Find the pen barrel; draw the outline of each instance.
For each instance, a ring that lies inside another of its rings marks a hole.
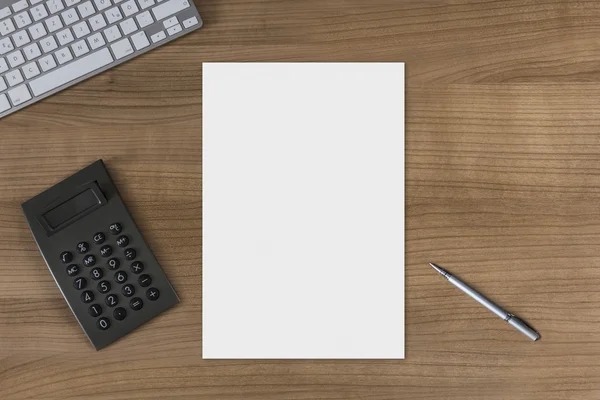
[[[461,281],[453,276],[450,275],[447,279],[451,283],[467,294],[485,307],[492,312],[501,318],[507,320],[510,314],[478,292]]]
[[[540,334],[528,325],[523,321],[517,317],[509,313],[509,318],[507,321],[509,324],[532,340],[535,341],[540,338]]]

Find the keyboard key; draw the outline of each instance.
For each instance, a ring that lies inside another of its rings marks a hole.
[[[0,22],[0,34],[5,36],[15,31],[16,29],[11,19],[10,18]]]
[[[89,303],[94,300],[94,293],[91,291],[87,290],[83,292],[81,296],[81,300],[85,303]]]
[[[179,23],[179,22],[176,16],[173,16],[163,21],[163,25],[165,29],[167,29]]]
[[[110,0],[94,0],[94,4],[95,4],[98,11],[101,11],[111,6],[111,4]]]
[[[114,318],[119,321],[126,319],[127,313],[125,309],[121,307],[117,307],[114,311],[113,314]]]
[[[146,35],[144,31],[141,31],[131,36],[131,38],[136,49],[136,50],[140,50],[144,48],[149,46],[150,44]]]
[[[133,296],[135,293],[135,289],[134,285],[130,284],[127,284],[122,287],[121,291],[124,296],[129,297]]]
[[[113,307],[117,305],[119,301],[118,296],[114,294],[110,294],[105,298],[105,302],[109,307]]]
[[[11,15],[12,13],[9,8],[10,7],[5,7],[0,9],[0,19],[6,18],[7,17]]]
[[[183,25],[186,29],[198,24],[199,22],[197,18],[196,17],[192,17],[183,21]]]
[[[30,79],[40,74],[40,71],[35,61],[30,63],[25,65],[22,69],[26,79]]]
[[[75,9],[69,9],[69,10],[63,12],[61,15],[64,22],[67,26],[73,24],[79,20],[79,17]]]
[[[47,27],[49,32],[54,32],[62,28],[63,26],[62,21],[61,21],[59,16],[53,16],[44,21]]]
[[[144,287],[148,287],[152,282],[152,280],[150,276],[146,274],[142,274],[138,279],[138,282],[140,286]]]
[[[65,0],[66,7],[71,7],[80,2],[82,1],[80,0]]]
[[[40,43],[45,54],[46,53],[47,53],[54,50],[58,48],[58,45],[54,37],[55,36],[49,36],[40,41]]]
[[[111,288],[110,282],[106,281],[102,281],[98,284],[97,288],[100,293],[105,294],[109,292]]]
[[[182,28],[180,24],[177,24],[177,25],[170,27],[167,31],[170,36],[173,35],[174,35],[182,31]]]
[[[48,55],[46,56],[41,58],[39,61],[42,71],[46,72],[56,67],[57,65],[52,55]]]
[[[141,9],[145,9],[150,7],[156,4],[154,0],[138,0],[139,4],[141,8]]]
[[[20,29],[29,25],[33,22],[32,21],[27,11],[23,11],[25,12],[20,13],[13,17],[16,23],[18,28]]]
[[[74,37],[69,27],[57,33],[57,37],[61,46],[63,46],[74,41]]]
[[[151,288],[146,291],[146,297],[150,300],[154,301],[158,299],[160,295],[160,293],[158,289],[156,288]]]
[[[166,38],[166,35],[164,31],[159,31],[151,36],[151,39],[153,43],[156,43]]]
[[[79,57],[89,52],[89,49],[84,39],[73,44],[71,47],[75,56],[75,57]]]
[[[33,6],[34,5],[36,5],[43,2],[45,0],[30,0],[30,4]]]
[[[63,251],[60,255],[60,259],[63,264],[69,264],[73,259],[73,255],[71,252],[67,251]]]
[[[144,264],[140,261],[135,261],[130,265],[130,269],[133,273],[138,274],[140,274],[144,269]]]
[[[28,101],[32,98],[26,85],[22,85],[8,91],[8,94],[14,106],[18,106]]]
[[[7,82],[10,87],[16,86],[18,84],[22,83],[24,79],[23,78],[21,73],[20,70],[16,69],[11,71],[5,75]]]
[[[89,44],[93,51],[94,50],[105,45],[106,43],[103,37],[100,33],[96,33],[87,38]]]
[[[107,25],[105,20],[102,14],[99,14],[89,19],[90,25],[93,31],[97,31],[103,28]]]
[[[79,38],[83,37],[87,35],[91,32],[86,21],[82,21],[82,22],[75,24],[72,28],[74,32],[76,37]]]
[[[87,1],[84,3],[80,4],[77,8],[82,18],[86,18],[89,16],[93,15],[95,12],[94,6],[92,5],[91,1]]]
[[[20,50],[16,50],[16,51],[12,53],[7,56],[8,61],[12,68],[14,68],[25,63],[25,60]]]
[[[130,16],[138,12],[139,10],[134,0],[129,0],[121,5],[121,8],[123,12],[126,17]]]
[[[42,23],[38,23],[28,28],[28,30],[33,40],[37,40],[47,34],[47,32]]]
[[[130,18],[120,23],[121,30],[122,30],[124,35],[128,35],[133,32],[137,31],[137,26],[133,18]]]
[[[122,15],[120,10],[118,7],[114,7],[107,11],[105,14],[109,24],[112,24],[122,19],[123,19],[123,15]]]
[[[31,13],[33,17],[34,21],[39,21],[48,16],[48,12],[43,4],[39,4],[31,9]]]
[[[147,26],[152,24],[154,21],[149,11],[145,11],[136,16],[137,21],[140,26],[140,28],[143,28]]]
[[[154,18],[158,21],[177,13],[191,6],[189,0],[170,0],[160,4],[152,9],[152,13],[154,14]]]
[[[118,27],[116,25],[111,27],[110,27],[103,31],[104,34],[109,43],[113,42],[122,37],[121,33]]]
[[[102,314],[102,309],[100,305],[96,304],[90,306],[88,311],[91,316],[93,317],[97,317]]]
[[[8,65],[5,59],[4,58],[0,58],[0,73],[6,72],[8,69]],[[0,90],[2,90],[1,88]]]
[[[14,50],[14,47],[10,38],[3,38],[5,39],[0,39],[0,55],[3,55],[9,52]]]
[[[106,330],[110,328],[110,321],[108,318],[104,317],[101,318],[97,320],[97,327],[101,330]]]
[[[73,59],[73,57],[69,49],[70,48],[65,47],[54,53],[55,56],[59,64],[63,64]],[[86,260],[90,258],[85,258],[83,263],[87,265],[85,266],[90,266],[94,264],[86,264]],[[94,257],[92,256],[87,256],[90,257]],[[94,262],[95,264],[95,259]]]
[[[33,43],[33,44],[26,46],[23,50],[28,61],[29,60],[30,61],[40,56],[41,56],[41,52],[37,43]]]
[[[26,0],[20,0],[12,5],[12,8],[15,13],[26,9],[28,6],[28,4]]]
[[[143,307],[143,302],[141,298],[135,297],[130,302],[130,306],[134,311],[138,311],[139,310]]]
[[[116,59],[120,59],[129,55],[133,53],[134,51],[129,40],[126,38],[122,40],[111,45],[111,48],[116,58]],[[127,250],[125,253],[128,260],[131,259],[127,257]],[[132,249],[128,249],[129,250],[134,250]]]
[[[107,65],[114,61],[107,47],[78,59],[71,63],[55,70],[47,74],[30,81],[31,88],[34,95],[38,96],[94,71]]]
[[[21,47],[26,44],[30,42],[30,40],[28,35],[26,31],[21,31],[11,36],[16,47]]]
[[[8,86],[7,85],[3,77],[0,76],[0,92],[6,90]]]
[[[0,113],[1,113],[10,109],[11,107],[10,103],[9,103],[7,98],[6,95],[2,94],[0,94]]]
[[[51,14],[54,14],[64,9],[64,4],[63,6],[62,0],[49,0],[49,1],[45,3],[48,9]]]

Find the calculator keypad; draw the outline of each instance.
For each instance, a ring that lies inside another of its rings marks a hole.
[[[104,258],[112,257],[106,261],[106,266],[115,273],[108,277],[102,267],[97,266],[89,270],[89,278],[95,281],[99,281],[96,287],[98,294],[107,295],[103,297],[104,303],[109,309],[113,308],[112,317],[117,321],[123,321],[127,316],[127,304],[132,311],[140,311],[144,305],[143,300],[139,297],[132,297],[138,292],[135,283],[126,283],[128,279],[127,273],[120,269],[121,263],[121,258],[131,262],[130,271],[138,276],[137,283],[142,289],[150,286],[152,282],[151,276],[145,273],[141,274],[144,269],[143,261],[135,260],[138,255],[135,249],[129,246],[131,240],[127,235],[123,235],[123,226],[116,221],[109,226],[108,231],[113,235],[119,235],[116,239],[112,239],[107,242],[107,236],[102,232],[98,232],[93,235],[93,241],[98,247],[94,248],[84,241],[77,243],[75,247],[77,252],[83,255],[81,263],[89,268],[97,264],[97,256]],[[112,323],[110,317],[99,303],[89,305],[88,312],[91,317],[98,318],[96,325],[98,329],[105,330],[109,329]],[[83,277],[76,277],[82,271],[77,264],[72,264],[67,267],[67,275],[75,278],[73,284],[77,290],[82,290],[87,287],[88,281]],[[161,296],[157,288],[152,287],[144,291],[140,290],[148,300],[155,301]],[[82,291],[81,298],[82,303],[91,303],[98,297],[93,290]],[[60,255],[62,263],[69,263],[73,261],[73,254],[67,250]],[[126,305],[120,305],[120,299],[118,293],[126,298],[131,298]],[[112,242],[118,246],[113,249]]]

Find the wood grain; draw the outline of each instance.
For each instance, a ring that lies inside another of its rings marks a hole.
[[[523,0],[508,1],[288,0],[208,0],[197,3],[205,20],[205,28],[0,121],[0,399],[209,399],[600,399],[600,112],[600,3],[595,1]],[[201,360],[201,61],[407,61],[406,122],[406,308],[406,361],[341,360],[223,361]],[[183,303],[103,351],[94,352],[63,301],[33,241],[20,210],[20,203],[97,158],[104,158],[139,225],[181,297]],[[530,322],[542,333],[542,340],[533,344],[457,291],[427,267],[428,260],[440,263]]]

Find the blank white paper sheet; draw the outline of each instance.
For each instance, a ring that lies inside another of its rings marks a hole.
[[[205,63],[203,69],[203,306],[203,359],[402,359],[404,352],[404,63]]]

